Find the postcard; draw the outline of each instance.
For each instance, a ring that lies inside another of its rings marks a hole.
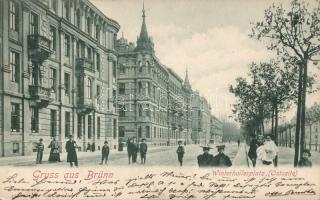
[[[297,200],[320,200],[320,0],[314,0],[242,0],[238,1],[226,0],[15,0],[0,0],[0,200],[45,199],[74,200],[89,199],[163,199],[182,200],[205,199],[276,200],[280,199]]]

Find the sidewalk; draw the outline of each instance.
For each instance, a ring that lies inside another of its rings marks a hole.
[[[239,167],[248,167],[247,153],[247,149],[246,144],[242,143],[239,148],[236,156],[235,157],[232,162],[232,166]]]
[[[31,165],[29,166],[36,165],[36,152],[35,154],[26,156],[24,156],[4,157],[0,158],[0,166],[21,165],[26,165],[26,167],[29,163]],[[94,152],[77,152],[78,161],[79,160],[84,159],[92,157],[99,157],[100,159],[101,154],[101,150],[97,150]],[[110,149],[110,154],[112,154],[112,156],[125,155],[123,156],[127,155],[127,151],[125,147],[123,151],[119,151],[115,149]],[[162,149],[164,150],[173,147],[175,148],[175,146],[150,146],[149,148],[148,146],[149,152],[151,152]],[[66,163],[67,157],[67,152],[62,152],[64,153],[60,153],[60,157],[61,161],[65,161]],[[49,153],[43,155],[43,164],[48,164]]]

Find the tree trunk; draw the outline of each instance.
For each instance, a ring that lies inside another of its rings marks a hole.
[[[263,119],[261,123],[262,130],[263,136],[265,134],[264,127],[264,121]]]
[[[294,167],[297,167],[298,161],[299,153],[300,129],[300,125],[301,119],[300,121],[301,115],[301,105],[302,81],[302,77],[303,69],[301,65],[299,67],[299,77],[298,94],[297,110],[296,123],[295,140],[295,146],[294,163]]]
[[[305,110],[306,98],[307,78],[307,60],[304,60],[303,65],[302,64],[304,72],[303,73],[303,80],[301,102],[301,130],[300,153],[300,160],[302,157],[302,153],[305,148],[306,144],[305,143],[305,114],[306,108]]]
[[[285,146],[288,147],[288,131],[286,126],[285,129]]]
[[[289,148],[293,147],[292,146],[292,142],[291,129],[291,124],[289,127]]]
[[[312,138],[312,125],[310,122],[309,126],[309,130],[310,134],[309,132],[310,136],[309,141],[310,141],[309,145],[309,149],[311,152],[311,146],[312,140],[311,136]]]
[[[274,109],[272,109],[272,128],[271,126],[272,130],[271,128],[271,133],[274,137]]]
[[[278,134],[277,130],[278,126],[278,105],[275,105],[275,125],[274,129],[275,135],[275,144],[278,145],[278,141],[277,137],[278,139]],[[274,166],[277,167],[278,165],[278,156],[276,156],[274,162]]]

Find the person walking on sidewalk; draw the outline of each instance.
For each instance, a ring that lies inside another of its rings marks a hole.
[[[41,138],[40,137],[39,142],[37,145],[37,153],[36,164],[42,164],[42,160],[44,148],[43,139]]]
[[[66,143],[67,158],[67,162],[69,162],[71,167],[73,167],[73,162],[77,168],[78,166],[78,162],[76,150],[77,149],[77,145],[75,141],[73,140],[73,136],[71,135],[68,136],[69,139]]]
[[[129,162],[127,163],[131,164],[132,155],[133,153],[133,149],[134,147],[132,142],[132,138],[128,138],[127,143],[127,148],[128,156],[128,160]]]
[[[140,150],[141,164],[145,164],[146,160],[146,156],[148,148],[147,144],[146,143],[146,139],[143,138],[141,144],[140,143],[140,148],[139,148]]]
[[[238,146],[239,148],[240,146],[240,139],[237,140]]]
[[[178,160],[180,164],[181,167],[183,163],[183,159],[185,151],[183,146],[182,145],[182,141],[178,141],[178,147],[176,151],[176,152],[178,156]]]
[[[132,144],[132,164],[135,164],[136,162],[139,149],[139,145],[137,141],[136,137],[133,137]]]
[[[258,140],[254,137],[253,137],[250,143],[249,151],[248,152],[248,156],[252,163],[253,167],[257,166],[256,165],[257,155],[257,149],[259,146]],[[261,145],[263,144],[262,142]],[[259,140],[261,140],[260,138]]]
[[[213,166],[218,167],[228,167],[232,166],[232,163],[230,159],[227,155],[224,154],[225,145],[217,145],[218,154],[215,157],[214,155],[213,162]]]
[[[61,162],[60,157],[59,147],[60,147],[58,142],[56,140],[54,136],[53,139],[50,143],[48,147],[49,148],[51,148],[48,161],[51,162]]]
[[[103,146],[102,148],[102,152],[101,150],[102,154],[102,157],[100,165],[102,165],[104,160],[105,160],[105,164],[107,165],[109,153],[110,151],[110,147],[109,149],[108,143],[109,142],[105,141]]]
[[[212,154],[209,154],[209,152],[211,148],[212,147],[206,146],[202,146],[203,150],[203,154],[199,155],[197,158],[199,167],[208,167],[212,166],[212,163],[214,158]]]

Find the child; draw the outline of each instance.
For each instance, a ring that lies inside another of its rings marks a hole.
[[[303,149],[302,155],[302,159],[298,162],[298,166],[301,167],[312,167],[312,163],[309,159],[310,156],[311,158],[311,154],[310,151],[305,149],[304,151]]]
[[[102,148],[102,159],[100,165],[102,165],[104,160],[105,160],[105,164],[107,165],[108,157],[110,149],[108,145],[108,142],[106,141],[105,140],[104,145]]]
[[[36,164],[41,164],[42,162],[43,153],[44,149],[44,145],[42,141],[44,140],[41,138],[40,137],[39,143],[37,145],[37,153]]]
[[[178,160],[180,164],[180,166],[182,166],[184,153],[185,153],[184,147],[182,145],[182,141],[178,141],[178,145],[179,145],[176,151],[176,152],[178,155]]]
[[[145,164],[146,160],[147,149],[148,149],[146,142],[146,138],[145,140],[143,137],[142,142],[140,145],[140,149],[139,147],[140,150],[141,164]]]

